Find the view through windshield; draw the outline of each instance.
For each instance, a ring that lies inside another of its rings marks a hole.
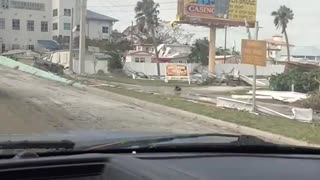
[[[52,140],[88,141],[95,142],[110,138],[155,137],[173,135],[207,134],[252,135],[272,143],[311,146],[320,144],[320,93],[320,44],[318,40],[319,21],[318,0],[283,0],[91,0],[0,0],[0,142],[31,140]],[[206,139],[206,143],[225,142],[220,137]],[[184,139],[183,143],[195,142],[202,138]]]

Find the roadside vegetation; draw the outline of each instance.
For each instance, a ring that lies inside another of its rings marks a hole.
[[[255,115],[250,113],[226,109],[222,109],[218,108],[213,105],[204,103],[198,103],[190,102],[180,97],[172,96],[157,95],[131,91],[124,89],[106,87],[102,87],[102,89],[112,92],[142,100],[175,108],[206,116],[209,117],[253,128],[281,135],[312,143],[320,144],[320,124],[316,122],[311,124],[299,122],[278,117],[267,116],[259,115]]]

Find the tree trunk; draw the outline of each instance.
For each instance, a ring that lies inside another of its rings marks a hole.
[[[157,71],[159,77],[161,74],[160,70],[159,53],[157,49],[157,41],[155,36],[155,32],[154,29],[151,29],[151,35],[153,40],[153,44],[155,52],[157,64]]]
[[[288,62],[290,62],[290,46],[288,36],[286,29],[285,28],[284,33],[286,41],[287,50]]]

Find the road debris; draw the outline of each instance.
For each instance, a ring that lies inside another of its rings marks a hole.
[[[313,110],[311,109],[294,108],[292,109],[293,115],[287,115],[268,108],[261,106],[258,105],[256,108],[258,113],[268,115],[281,117],[293,120],[297,120],[301,122],[306,122],[311,123],[313,119]],[[252,103],[246,102],[241,101],[233,99],[221,97],[217,97],[217,107],[235,109],[241,111],[245,111],[250,112],[252,109]]]
[[[241,75],[240,74],[240,79],[248,84],[248,85],[253,86],[253,78],[247,77],[249,76]],[[259,87],[268,87],[269,85],[268,83],[260,81],[261,80],[256,80],[256,85]]]
[[[283,102],[292,103],[301,100],[307,99],[308,97],[308,95],[303,93],[294,92],[282,91],[263,91],[259,90],[261,91],[256,91],[256,95],[267,96],[272,97],[272,98]],[[251,91],[247,94],[252,94],[252,91]]]

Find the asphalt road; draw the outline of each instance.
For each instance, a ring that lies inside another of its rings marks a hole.
[[[84,131],[101,130],[105,131],[156,132],[195,133],[227,133],[224,129],[210,125],[201,123],[191,119],[184,119],[175,115],[164,115],[160,112],[156,112],[112,100],[106,95],[96,93],[43,79],[36,76],[0,66],[0,134],[54,133],[68,131]]]

